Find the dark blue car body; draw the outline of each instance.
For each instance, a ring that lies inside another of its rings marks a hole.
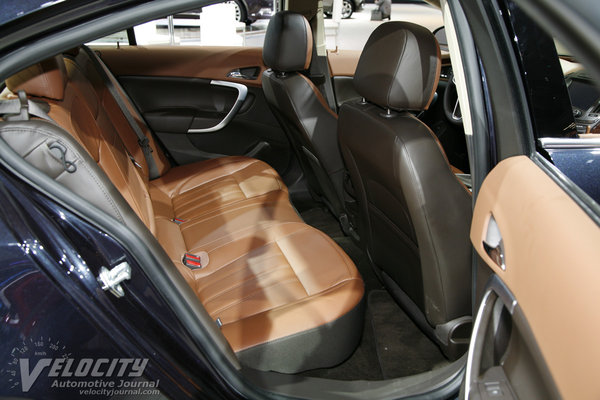
[[[0,366],[0,396],[20,396],[36,398],[62,398],[79,395],[79,391],[64,388],[50,375],[50,366],[36,372],[33,367],[42,359],[72,359],[74,366],[81,359],[132,359],[148,360],[142,376],[134,380],[113,373],[113,387],[137,388],[139,394],[156,398],[155,386],[160,384],[160,391],[170,397],[238,397],[227,391],[203,357],[195,352],[179,323],[136,263],[115,240],[100,230],[96,229],[2,170],[0,176],[0,254],[2,261],[0,268]],[[128,301],[118,302],[107,292],[101,290],[96,279],[99,267],[113,265],[127,260],[132,269],[132,278],[127,287]],[[30,388],[23,386],[22,360],[28,360],[28,372],[35,380]],[[106,399],[109,392],[96,391],[91,393]],[[88,381],[90,376],[71,380]]]

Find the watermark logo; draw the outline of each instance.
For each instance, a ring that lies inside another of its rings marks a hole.
[[[148,362],[148,359],[142,359],[120,358],[110,359],[100,358],[95,360],[90,358],[85,358],[78,360],[70,358],[43,358],[38,360],[34,367],[30,370],[30,360],[27,358],[20,358],[19,361],[22,389],[23,392],[28,392],[40,375],[46,370],[48,378],[94,378],[92,381],[98,381],[101,387],[115,384],[113,380],[104,381],[105,385],[102,385],[103,381],[101,378],[131,378],[141,377]],[[54,379],[51,387],[88,387],[85,381],[81,380],[74,381],[74,386],[69,379],[62,382],[58,379]]]
[[[8,369],[8,388],[12,390],[27,393],[34,388],[38,391],[72,390],[81,395],[104,395],[108,397],[119,395],[157,395],[161,393],[158,389],[159,381],[147,381],[143,376],[148,363],[148,359],[142,358],[81,358],[73,357],[59,341],[53,341],[49,338],[41,338],[36,341],[31,341],[14,348],[11,353],[13,357]]]

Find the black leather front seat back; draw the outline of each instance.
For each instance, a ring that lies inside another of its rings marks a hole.
[[[263,56],[265,64],[269,69],[264,72],[262,78],[263,91],[270,107],[295,149],[303,170],[307,177],[311,189],[323,198],[338,218],[342,212],[341,204],[344,169],[337,138],[337,115],[330,109],[322,95],[312,82],[302,73],[309,68],[312,59],[313,41],[310,25],[304,16],[292,12],[284,11],[276,14],[270,21],[264,41]]]
[[[452,330],[470,323],[471,305],[471,254],[468,234],[471,218],[471,196],[467,189],[457,180],[439,143],[430,129],[409,111],[427,110],[436,90],[440,68],[439,47],[433,35],[424,27],[404,22],[391,22],[380,25],[370,37],[361,55],[354,79],[355,87],[364,100],[345,104],[341,107],[338,124],[338,132],[343,156],[357,194],[360,207],[360,236],[365,239],[366,249],[376,269],[395,297],[422,327],[444,347]],[[453,351],[446,346],[447,355]]]

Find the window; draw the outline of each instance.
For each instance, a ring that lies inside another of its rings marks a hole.
[[[337,22],[332,16],[333,0],[323,0],[324,12],[326,17],[324,23],[325,28],[326,48],[330,50],[350,50],[361,51],[373,30],[379,25],[388,20],[378,21],[371,20],[373,13],[377,11],[379,7],[376,1],[372,0],[368,2],[361,0],[342,0],[342,12],[341,19]],[[390,20],[409,21],[422,25],[432,31],[444,25],[441,10],[422,2],[408,1],[410,2],[392,2]],[[352,14],[346,18],[343,11],[349,7],[353,8]]]
[[[550,35],[539,27],[512,2],[508,1],[507,25],[513,32],[515,51],[518,55],[523,76],[534,126],[536,145],[538,152],[551,162],[596,202],[600,204],[600,88],[597,83],[570,52]]]
[[[108,45],[112,44],[117,45],[128,45],[129,41],[127,31],[123,30],[112,34],[102,38],[96,40],[92,42],[93,44],[104,45]]]
[[[233,0],[206,6],[201,8],[155,20],[135,26],[131,32],[135,38],[135,44],[147,46],[156,45],[194,46],[255,46],[262,47],[269,19],[280,7],[280,0],[249,0],[245,2]],[[126,30],[94,41],[93,44],[113,44],[126,45],[130,44]]]

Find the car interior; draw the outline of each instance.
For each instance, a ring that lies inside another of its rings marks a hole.
[[[112,46],[83,43],[25,68],[5,80],[0,136],[29,164],[129,229],[165,255],[198,301],[208,322],[215,326],[246,374],[272,372],[319,384],[314,378],[341,381],[398,382],[409,393],[462,369],[473,327],[473,250],[470,239],[473,210],[469,157],[449,55],[429,30],[413,23],[394,21],[383,23],[373,31],[362,52],[337,50],[324,54],[318,50],[317,18],[309,13],[282,11],[271,17],[263,47]],[[600,117],[589,105],[600,97],[584,85],[591,79],[576,66],[566,75],[578,114],[577,132],[594,136],[584,119]]]
[[[470,254],[468,236],[471,208],[470,192],[454,174],[461,171],[450,164],[440,140],[414,113],[426,112],[435,96],[441,68],[440,49],[432,33],[418,25],[396,22],[382,25],[371,37],[357,64],[354,83],[359,100],[345,102],[337,115],[305,72],[309,69],[314,46],[310,24],[303,15],[285,10],[272,17],[262,49],[202,48],[208,55],[204,73],[215,79],[187,78],[184,71],[198,55],[196,49],[146,48],[75,48],[25,69],[6,80],[7,99],[25,93],[29,101],[43,105],[51,122],[8,115],[2,136],[31,163],[122,223],[137,217],[151,231],[217,325],[242,364],[260,370],[334,377],[350,380],[396,378],[430,370],[464,355],[470,330]],[[255,67],[256,84],[247,93],[235,118],[222,130],[205,132],[234,107],[240,95],[236,81],[215,82],[234,66],[244,71]],[[298,174],[290,188],[300,187],[297,202],[282,177]],[[406,42],[407,51],[397,51],[396,41],[383,40],[388,34]],[[353,360],[359,346],[376,348],[362,351],[375,357]],[[392,331],[407,330],[399,347]],[[208,155],[205,160],[189,162],[201,151]],[[364,132],[371,132],[370,146],[362,144]],[[402,352],[412,346],[412,361]],[[144,63],[141,51],[154,61]],[[220,57],[233,65],[218,65]],[[395,354],[377,354],[387,348]],[[382,63],[380,52],[390,55]],[[27,135],[17,134],[24,129],[32,131]],[[139,68],[154,69],[150,75]],[[261,129],[270,123],[272,132]],[[288,166],[295,156],[297,166]],[[374,320],[365,322],[365,312]],[[397,175],[404,168],[409,175]],[[357,369],[350,376],[343,371]]]

